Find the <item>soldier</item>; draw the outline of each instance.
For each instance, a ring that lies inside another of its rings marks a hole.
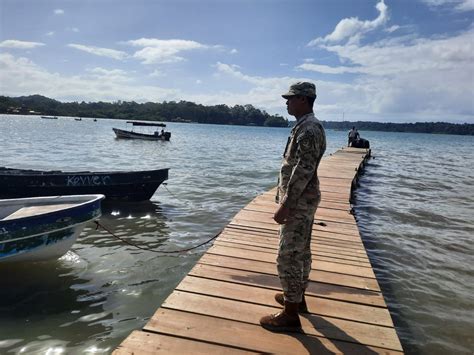
[[[260,323],[266,329],[279,332],[286,331],[300,331],[301,325],[298,312],[307,312],[304,293],[308,283],[309,274],[311,267],[311,254],[310,247],[312,226],[316,210],[320,200],[319,181],[317,175],[317,168],[326,148],[325,132],[322,126],[313,113],[313,105],[316,98],[316,89],[314,84],[307,82],[299,82],[290,86],[289,92],[281,96],[286,99],[288,113],[296,118],[297,122],[292,130],[285,149],[279,179],[276,201],[279,206],[273,217],[276,222],[280,224],[280,240],[277,261],[277,268],[283,292],[275,294],[275,300],[284,306],[284,310],[278,313],[261,318]]]

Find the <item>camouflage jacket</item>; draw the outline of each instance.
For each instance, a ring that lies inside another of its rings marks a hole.
[[[276,201],[284,205],[290,209],[294,209],[301,198],[309,198],[307,199],[319,198],[320,194],[319,187],[319,180],[317,174],[317,169],[321,159],[326,149],[326,139],[324,129],[312,112],[302,117],[293,128],[287,143],[283,156],[283,160],[280,172]]]

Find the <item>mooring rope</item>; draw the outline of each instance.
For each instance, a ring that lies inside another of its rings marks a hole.
[[[148,248],[142,247],[134,243],[128,241],[118,236],[105,226],[98,221],[93,221],[96,225],[96,230],[100,228],[104,229],[106,231],[112,236],[126,244],[139,249],[158,253],[172,254],[173,253],[181,253],[196,249],[210,242],[218,237],[222,232],[222,230],[217,233],[216,235],[202,243],[196,246],[184,249],[169,251],[158,250],[153,248]]]
[[[169,190],[167,186],[168,184],[164,182],[159,186],[163,186],[164,189],[173,197],[188,207],[192,208],[193,206],[193,205],[198,207],[202,209],[203,208],[201,204],[190,203],[180,198],[175,194]]]

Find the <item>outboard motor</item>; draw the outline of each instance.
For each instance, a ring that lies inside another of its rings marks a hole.
[[[353,142],[352,143],[352,147],[359,148],[370,148],[370,144],[369,141],[363,138],[359,138],[359,139]]]

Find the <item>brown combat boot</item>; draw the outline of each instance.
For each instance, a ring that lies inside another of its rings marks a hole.
[[[299,304],[298,302],[298,312],[301,313],[309,313],[305,299],[304,293],[303,295],[302,300]],[[276,294],[275,295],[275,299],[280,305],[285,306],[284,295],[283,293],[278,293]]]
[[[268,330],[276,332],[301,332],[301,323],[298,314],[298,303],[293,303],[285,302],[285,308],[281,312],[271,315],[260,318],[260,323],[262,327]]]

